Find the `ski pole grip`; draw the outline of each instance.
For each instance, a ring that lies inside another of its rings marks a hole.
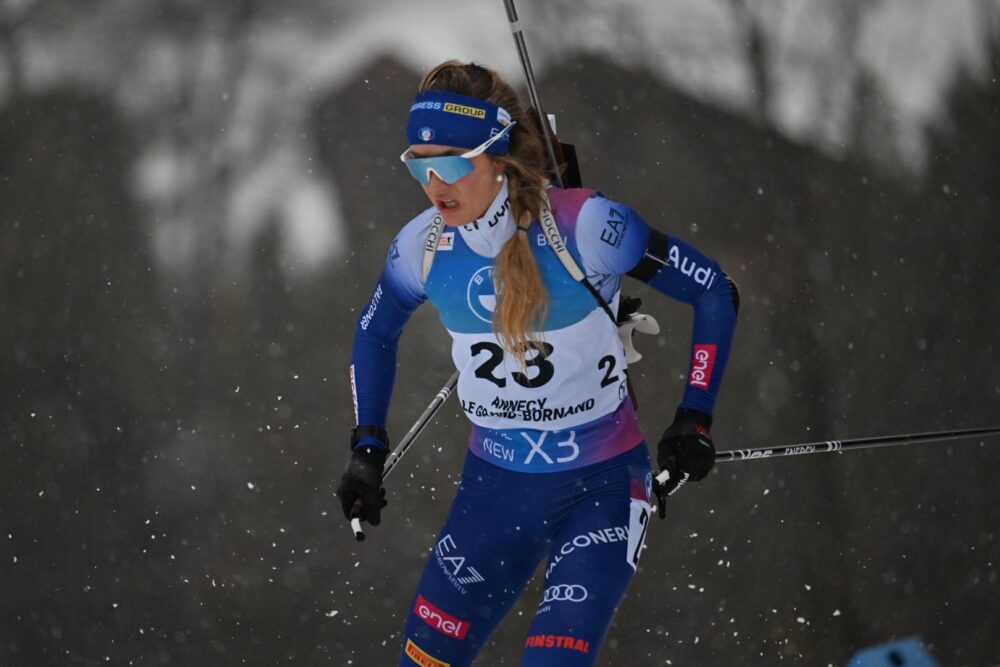
[[[664,469],[658,474],[655,476],[655,480],[662,485],[668,482],[671,478],[673,474],[679,474],[679,463],[676,455],[670,455],[668,463],[668,467]]]

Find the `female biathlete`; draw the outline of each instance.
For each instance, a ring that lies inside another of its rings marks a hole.
[[[447,61],[426,74],[408,116],[407,149],[401,157],[433,205],[408,223],[391,244],[383,273],[357,325],[351,368],[357,423],[351,438],[351,457],[337,492],[347,518],[354,512],[375,526],[385,504],[381,473],[390,448],[385,426],[396,369],[398,336],[414,310],[429,298],[453,339],[452,356],[459,371],[458,396],[472,428],[460,486],[413,598],[402,644],[401,665],[468,666],[529,581],[541,558],[547,558],[543,596],[523,646],[522,665],[592,665],[636,566],[648,524],[653,493],[662,501],[684,481],[702,479],[713,466],[715,451],[709,429],[734,330],[738,300],[736,289],[719,265],[683,241],[650,228],[635,211],[592,190],[554,188],[546,182],[542,130],[511,87],[488,67]],[[671,474],[665,485],[653,483],[647,448],[628,393],[624,349],[613,318],[624,273],[694,307],[692,359],[683,399],[658,445],[657,465]],[[567,251],[599,295],[572,278],[559,254]]]

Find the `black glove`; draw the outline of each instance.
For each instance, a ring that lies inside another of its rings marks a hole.
[[[679,407],[672,425],[664,433],[658,445],[657,462],[661,470],[667,472],[670,477],[665,481],[654,479],[653,490],[658,500],[658,511],[661,519],[665,517],[665,500],[689,480],[698,481],[704,478],[714,465],[715,449],[710,430],[713,417],[700,411]]]
[[[336,492],[341,504],[346,519],[350,520],[356,516],[374,526],[380,524],[381,511],[387,504],[385,497],[385,490],[382,485],[382,472],[385,461],[388,456],[388,436],[383,428],[368,426],[359,426],[352,430],[351,446],[352,454]],[[359,440],[365,436],[372,436],[387,446],[381,447],[368,443],[359,445]]]

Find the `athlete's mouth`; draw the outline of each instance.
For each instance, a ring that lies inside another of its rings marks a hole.
[[[452,209],[458,206],[458,201],[451,199],[447,200],[438,200],[438,207],[441,209]]]

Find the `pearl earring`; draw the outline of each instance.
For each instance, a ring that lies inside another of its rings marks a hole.
[[[502,173],[501,173],[497,175],[496,180],[498,182],[503,182],[504,177]]]

